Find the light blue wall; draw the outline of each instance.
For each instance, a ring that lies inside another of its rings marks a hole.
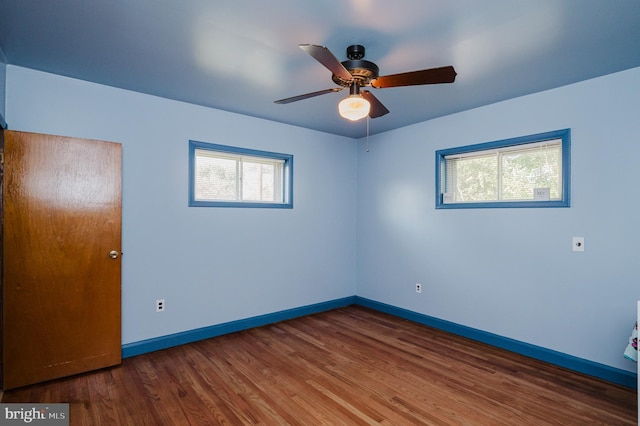
[[[5,112],[5,98],[6,76],[6,59],[3,51],[0,46],[0,123],[2,123],[2,120],[6,117]]]
[[[358,151],[358,237],[357,295],[381,302],[633,372],[636,365],[622,357],[636,314],[636,300],[640,299],[640,264],[638,251],[640,199],[638,165],[640,154],[640,68],[635,69],[425,122],[370,138],[370,152]],[[570,208],[548,209],[505,209],[435,210],[435,150],[527,135],[565,128],[572,129],[572,199]],[[585,253],[572,252],[572,236],[585,237]],[[416,282],[423,283],[422,295],[415,292]]]
[[[640,263],[634,250],[640,235],[635,221],[639,207],[635,159],[639,157],[640,68],[446,117],[371,137],[369,153],[364,150],[364,140],[353,140],[29,70],[7,66],[7,116],[12,129],[118,141],[123,144],[123,344],[344,297],[353,294],[633,372],[636,366],[621,357],[635,317],[635,300],[640,299]],[[572,128],[572,207],[567,209],[435,210],[434,150],[566,128]],[[287,153],[295,155],[295,209],[289,210],[187,208],[187,141],[191,139]],[[586,252],[571,252],[571,236],[585,236]],[[156,315],[153,304],[156,298],[166,298],[167,312]],[[423,294],[415,295],[415,282],[423,283]]]
[[[7,69],[7,117],[12,129],[114,141],[123,143],[123,344],[345,297],[355,294],[355,254],[356,144],[350,139],[94,84],[9,65]],[[294,154],[294,209],[188,208],[188,139]],[[159,314],[154,311],[157,298],[166,298],[166,312]]]

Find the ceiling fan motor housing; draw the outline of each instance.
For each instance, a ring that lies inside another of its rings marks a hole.
[[[365,48],[361,45],[352,45],[347,48],[347,54],[348,60],[342,62],[342,64],[350,73],[358,86],[368,86],[370,81],[377,78],[379,74],[379,68],[375,63],[362,59],[365,55]],[[351,81],[347,81],[334,74],[331,79],[337,84],[343,86],[348,86],[354,83]]]

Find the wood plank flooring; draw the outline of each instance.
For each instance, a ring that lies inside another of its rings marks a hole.
[[[636,425],[636,391],[609,383],[365,308],[352,306],[125,359],[121,366],[6,392],[2,402],[70,403],[70,425],[240,425],[253,424],[276,425],[494,425]]]

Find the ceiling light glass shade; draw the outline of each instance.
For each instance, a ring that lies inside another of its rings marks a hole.
[[[342,117],[352,121],[356,121],[365,117],[369,114],[370,108],[370,103],[360,95],[351,95],[339,102],[338,109],[339,109],[339,113]]]

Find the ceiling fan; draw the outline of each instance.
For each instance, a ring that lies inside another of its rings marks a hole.
[[[309,93],[274,101],[277,104],[286,104],[329,93],[338,92],[348,87],[351,94],[339,103],[339,112],[342,117],[355,121],[365,117],[377,118],[390,112],[369,90],[361,90],[362,87],[384,88],[432,84],[453,83],[457,74],[452,66],[448,66],[408,72],[384,76],[379,76],[379,67],[374,63],[363,59],[365,55],[365,48],[361,45],[351,45],[346,50],[348,60],[341,62],[333,55],[329,49],[323,46],[307,44],[302,44],[298,46],[332,72],[332,79],[339,87]]]

